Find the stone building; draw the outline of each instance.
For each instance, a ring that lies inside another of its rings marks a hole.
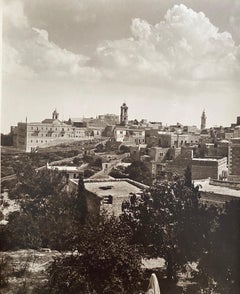
[[[141,195],[145,189],[149,187],[138,182],[127,179],[88,179],[84,181],[85,188],[87,192],[87,209],[90,214],[99,214],[104,211],[115,216],[119,216],[122,212],[122,202],[130,200],[131,195]],[[72,179],[69,183],[71,187],[71,191],[78,188],[78,180]]]
[[[238,138],[233,138],[230,140],[229,147],[229,156],[228,175],[228,180],[231,181],[240,181],[240,137]]]
[[[66,142],[76,141],[81,140],[86,140],[94,137],[95,135],[94,130],[90,130],[85,127],[77,127],[71,124],[60,121],[58,117],[59,115],[55,109],[51,119],[45,119],[41,122],[31,122],[19,123],[16,130],[17,136],[15,143],[15,147],[21,150],[28,152],[35,151],[37,148],[51,146]],[[102,134],[98,131],[96,131],[98,135],[99,138]]]
[[[225,157],[220,159],[212,158],[192,158],[192,165],[191,163],[192,171],[192,179],[194,180],[210,178],[215,179],[219,179],[225,177],[227,170],[227,158]]]
[[[128,108],[126,104],[127,103],[123,103],[123,105],[121,107],[120,120],[120,124],[124,126],[126,126],[128,123]]]
[[[206,121],[207,117],[206,116],[205,111],[204,109],[201,117],[201,130],[205,129],[206,127]]]
[[[149,130],[146,130],[145,135],[145,140],[146,144],[150,147],[156,146],[164,148],[168,148],[172,147],[173,148],[177,148],[183,146],[198,144],[200,139],[200,134],[188,133],[182,133],[170,132],[160,131],[153,129]]]
[[[115,130],[114,128],[114,133],[113,135],[116,142],[122,142],[127,145],[131,145],[131,144],[135,145],[144,144],[145,142],[145,130],[141,128],[135,128],[120,126],[116,126]]]
[[[194,185],[199,187],[200,194],[201,196],[200,201],[208,205],[211,205],[222,206],[227,202],[233,200],[239,200],[240,202],[240,192],[239,187],[235,186],[228,182],[209,179],[206,179],[202,180],[198,180],[194,181]]]

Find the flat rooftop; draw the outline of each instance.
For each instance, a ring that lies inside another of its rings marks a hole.
[[[96,179],[92,180],[85,180],[84,183],[85,187],[89,192],[93,193],[99,197],[102,197],[110,195],[116,198],[117,197],[125,197],[129,195],[131,193],[137,194],[141,194],[143,190],[146,186],[140,183],[136,182],[135,186],[135,182],[128,179],[118,179],[108,180],[104,179],[100,180],[94,180]],[[77,180],[70,180],[72,181],[76,184],[77,184]]]
[[[126,181],[105,181],[107,182],[101,181],[103,182],[85,182],[85,187],[88,191],[93,193],[100,197],[103,197],[107,195],[110,195],[114,197],[119,197],[128,195],[131,193],[141,193],[142,191],[141,189],[131,184]]]
[[[195,180],[194,183],[195,187],[196,185],[200,185],[200,186],[199,190],[204,192],[208,192],[223,195],[232,196],[236,197],[240,197],[240,190],[238,190],[226,187],[218,186],[214,185],[210,185],[209,183],[209,179],[204,179],[206,180]]]

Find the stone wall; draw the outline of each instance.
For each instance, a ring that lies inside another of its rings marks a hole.
[[[210,182],[208,182],[212,185],[224,187],[235,189],[239,190],[240,188],[240,182],[234,181],[223,181],[214,179],[210,179]]]
[[[193,180],[204,179],[209,178],[218,179],[218,162],[216,161],[204,161],[196,160],[196,162],[193,158],[192,165],[192,178]]]

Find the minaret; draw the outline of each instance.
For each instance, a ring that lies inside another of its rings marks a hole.
[[[207,116],[206,118],[205,110],[203,110],[201,118],[201,130],[206,128],[206,122]]]
[[[58,114],[56,108],[52,114],[52,119],[54,120],[58,119],[59,113]]]
[[[123,105],[121,107],[120,122],[120,124],[126,126],[128,123],[128,108],[126,104],[127,103],[123,103]]]

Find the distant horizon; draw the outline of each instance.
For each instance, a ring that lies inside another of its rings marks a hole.
[[[239,114],[240,104],[240,2],[233,0],[214,1],[174,0],[117,0],[92,1],[84,0],[79,1],[17,0],[3,0],[2,61],[1,132],[8,133],[11,127],[28,117],[28,121],[40,121],[50,116],[55,106],[64,121],[69,117],[94,116],[103,113],[120,113],[120,105],[125,101],[129,107],[129,119],[147,119],[151,121],[160,121],[164,124],[173,124],[180,122],[185,125],[193,125],[200,126],[201,113],[205,108],[207,117],[207,126],[230,126]]]
[[[186,124],[181,121],[176,121],[172,123],[164,122],[160,120],[154,120],[146,118],[147,117],[141,118],[129,118],[129,121],[132,121],[136,119],[140,122],[143,118],[143,120],[147,120],[147,122],[157,122],[162,123],[162,126],[165,127],[172,125],[176,125],[178,123],[182,124],[184,126],[196,126],[199,130],[200,128],[200,122],[201,116],[200,114],[199,120],[199,124],[189,123],[191,124]],[[59,114],[60,115],[59,120],[63,122],[65,121],[65,122],[69,120],[71,118],[78,118],[82,119],[87,118],[91,118],[96,119],[98,116],[103,115],[108,115],[106,114],[114,115],[118,115],[120,118],[120,114],[108,112],[106,113],[100,113],[93,116],[94,115],[84,115],[74,116],[70,116],[67,118],[61,118],[61,114],[57,109],[57,108],[54,108],[52,112],[56,109]],[[27,120],[27,123],[40,123],[45,119],[53,117],[50,115],[52,114],[51,112],[49,116],[46,116],[42,118],[42,119],[38,121],[36,120],[31,120],[31,122],[27,116],[26,116],[24,120],[19,121],[19,123],[25,123]],[[221,127],[219,126],[226,127],[230,127],[232,123],[233,124],[236,123],[237,118],[236,116],[235,121],[233,121],[228,125],[223,125],[219,124],[211,125],[211,126],[206,123],[207,126],[206,127],[207,129],[213,127]],[[10,133],[10,130],[12,126],[18,126],[16,125],[18,124],[9,126],[9,131],[5,132],[0,131],[2,132],[0,133],[6,134]],[[206,110],[205,108],[205,112],[207,116]],[[119,108],[119,113],[120,111],[120,106]]]

